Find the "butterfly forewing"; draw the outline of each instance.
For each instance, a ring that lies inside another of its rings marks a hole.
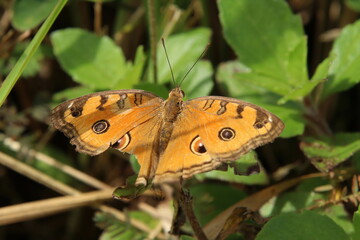
[[[151,118],[158,115],[159,107],[163,100],[155,95],[141,90],[121,90],[117,91],[108,91],[91,94],[75,99],[64,102],[52,111],[51,121],[54,126],[71,138],[71,143],[75,145],[78,151],[92,155],[98,154],[104,151],[114,144],[124,135],[129,131]]]

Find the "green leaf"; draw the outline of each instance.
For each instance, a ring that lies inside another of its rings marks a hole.
[[[274,94],[263,88],[248,81],[242,81],[244,73],[248,71],[247,67],[237,61],[231,61],[220,65],[217,70],[216,78],[222,88],[228,92],[230,96],[256,104],[268,110],[278,116],[285,124],[285,128],[281,135],[283,137],[291,137],[303,134],[305,124],[305,120],[303,117],[302,108],[300,104],[295,102],[290,101],[282,105],[278,105],[279,96]]]
[[[354,154],[352,158],[351,158],[354,169],[356,172],[360,172],[360,151],[359,151],[355,153]]]
[[[89,94],[94,92],[94,90],[84,86],[80,86],[76,87],[65,89],[53,95],[53,99],[57,104],[63,101],[70,99],[76,98],[84,95]]]
[[[353,10],[359,12],[360,12],[360,1],[358,0],[346,0],[345,2],[349,8],[350,7]]]
[[[212,89],[214,84],[213,83],[212,79],[213,69],[211,63],[208,61],[203,60],[198,62],[188,75],[187,77],[182,84],[182,89],[185,93],[185,97],[189,98],[187,99],[192,99],[198,97],[205,96],[209,95],[209,94]],[[187,73],[183,72],[179,75],[184,75]]]
[[[31,77],[38,73],[41,67],[41,61],[46,57],[50,56],[49,50],[50,49],[45,46],[40,45],[38,50],[34,53],[34,55],[29,61],[22,74],[23,77]],[[1,59],[2,61],[0,64],[0,71],[3,75],[7,75],[14,66],[21,55],[25,50],[28,46],[30,42],[26,41],[25,42],[21,42],[17,44],[16,45],[11,53],[11,56],[5,60],[6,59]]]
[[[97,212],[94,217],[93,219],[97,226],[104,230],[99,239],[104,240],[141,240],[146,238],[146,234],[145,233],[140,231],[129,224],[129,223],[125,222],[121,222],[113,216],[112,215],[107,213]],[[133,215],[131,211],[129,215]],[[144,217],[146,217],[144,212]],[[145,222],[143,223],[147,223],[149,222]]]
[[[319,211],[320,214],[325,215],[329,217],[339,226],[349,235],[353,233],[354,233],[354,227],[349,216],[348,212],[345,210],[343,205],[334,205],[329,207],[328,208],[327,206],[326,211]]]
[[[140,171],[140,167],[141,167],[139,163],[138,162],[137,157],[136,159],[135,155],[130,155],[130,156],[129,160],[132,168],[135,173],[138,173]]]
[[[234,173],[235,169],[228,168],[226,171],[216,170],[211,171],[204,173],[195,175],[197,179],[202,180],[206,178],[220,180],[228,182],[234,182],[241,183],[249,185],[262,184],[267,184],[268,180],[267,176],[263,168],[260,167],[259,173],[246,176],[240,176]],[[256,153],[252,151],[240,157],[236,162],[242,165],[242,172],[247,173],[249,169],[247,168],[258,164]]]
[[[321,64],[319,64],[311,80],[302,85],[297,88],[294,88],[290,93],[286,95],[277,102],[280,104],[284,104],[286,101],[291,100],[300,100],[305,96],[311,93],[311,92],[315,87],[321,83],[326,81],[329,73],[329,69],[331,64],[330,58],[326,58]]]
[[[146,82],[141,82],[135,85],[136,90],[137,89],[139,89],[143,90],[148,91],[155,94],[164,99],[168,98],[169,94],[169,90],[163,85]]]
[[[244,175],[248,176],[254,174],[258,174],[260,171],[260,165],[258,161],[257,155],[255,151],[250,151],[250,152],[242,156],[236,161],[229,163],[229,167],[230,165],[233,169],[234,167],[234,173],[237,175]]]
[[[352,239],[355,240],[360,240],[360,207],[358,207],[358,210],[354,213],[353,220],[354,230],[354,234],[352,235]]]
[[[154,229],[157,226],[159,221],[156,219],[155,219],[147,213],[144,211],[130,211],[128,215],[134,219],[135,219],[139,220],[146,224],[150,229]]]
[[[320,215],[314,212],[307,211],[299,214],[293,213],[285,213],[277,216],[268,221],[259,233],[256,238],[256,240],[266,240],[293,239],[302,239],[331,240],[343,240],[350,239],[346,234],[343,229],[336,224],[329,217]]]
[[[13,6],[13,11],[12,24],[16,29],[20,31],[24,31],[35,27],[41,23],[50,13],[56,4],[57,0],[15,0]]]
[[[190,68],[200,56],[203,51],[210,40],[210,29],[204,28],[197,28],[197,29],[182,33],[170,36],[165,42],[170,62],[173,70],[176,83],[178,83],[184,76],[183,72],[189,70]],[[166,59],[165,52],[161,44],[158,44],[157,51],[158,80],[158,83],[163,84],[172,81],[170,69],[168,63]],[[148,76],[151,82],[153,82],[153,75],[152,68],[150,65]],[[185,81],[192,81],[188,77]]]
[[[343,29],[340,35],[336,40],[330,53],[330,57],[334,59],[334,60],[331,64],[329,71],[329,78],[324,86],[323,97],[342,91],[346,90],[350,88],[356,84],[360,82],[360,70],[359,66],[360,62],[360,45],[357,43],[360,38],[360,20],[359,20],[353,24],[348,25]]]
[[[311,161],[313,165],[321,171],[326,172],[335,167],[346,160],[356,152],[360,150],[360,133],[339,133],[331,137],[323,136],[318,139],[314,138],[305,138],[303,142],[301,143],[301,147],[305,154]]]
[[[128,177],[126,181],[126,186],[122,186],[115,189],[112,195],[116,199],[124,200],[128,200],[133,199],[137,197],[147,190],[147,189],[151,187],[151,183],[146,186],[142,185],[143,184],[135,185],[135,184],[137,177],[138,176],[134,175],[129,177]]]
[[[281,95],[286,95],[294,88],[306,83],[308,79],[306,67],[306,38],[303,32],[300,18],[292,13],[285,1],[269,0],[260,0],[256,1],[248,0],[237,1],[227,0],[219,0],[220,19],[224,30],[225,38],[235,51],[240,61],[252,70],[248,74],[243,74],[242,78],[264,88]]]
[[[246,194],[242,191],[228,185],[216,183],[204,183],[202,184],[193,185],[190,187],[190,191],[193,197],[193,202],[195,214],[200,222],[201,224],[205,224],[216,216],[224,210],[237,202],[242,199],[246,197]]]
[[[89,88],[94,89],[113,89],[115,85],[119,84],[119,81],[124,78],[126,71],[125,60],[122,51],[109,37],[105,36],[101,37],[81,29],[70,28],[63,30],[59,30],[51,34],[51,39],[54,46],[54,52],[64,70],[68,72],[73,78],[77,82],[84,85]]]
[[[316,81],[320,79],[327,79],[327,77],[328,77],[331,65],[334,59],[330,57],[328,57],[318,65],[314,74],[311,80],[312,81]]]
[[[143,48],[143,46],[139,46],[137,49],[134,61],[134,63],[129,62],[128,61],[124,67],[123,72],[121,76],[121,78],[118,82],[113,88],[116,89],[128,89],[133,88],[135,84],[139,82],[143,73],[143,69],[146,61],[146,57]]]
[[[293,192],[288,192],[281,195],[277,197],[272,199],[262,206],[260,210],[262,216],[266,217],[275,216],[281,213],[291,212],[295,212],[297,210],[303,209],[306,207],[313,205],[316,200],[324,199],[324,197],[320,194],[309,191],[291,191]]]
[[[180,238],[180,240],[195,240],[197,239],[190,236],[186,235],[181,235]]]
[[[305,96],[311,93],[311,92],[316,86],[325,81],[325,78],[319,78],[306,82],[305,84],[298,88],[294,88],[290,93],[286,95],[278,101],[279,104],[283,104],[287,102],[289,100],[299,100],[299,101]]]

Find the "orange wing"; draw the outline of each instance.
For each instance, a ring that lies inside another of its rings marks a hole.
[[[76,150],[80,152],[92,155],[96,155],[106,150],[111,146],[119,144],[119,140],[128,132],[152,118],[158,115],[161,104],[164,100],[151,93],[140,90],[120,90],[116,91],[108,91],[91,94],[71,100],[65,102],[53,109],[51,116],[51,121],[54,127],[65,133],[71,140],[70,142],[76,146]]]
[[[230,98],[220,97],[202,97],[185,102],[183,110],[177,119],[173,134],[165,152],[160,157],[156,172],[154,182],[172,181],[181,178],[188,178],[197,173],[209,171],[215,168],[225,161],[232,161],[237,160],[240,156],[257,147],[272,141],[279,136],[285,126],[280,119],[270,112],[255,105],[242,101]]]

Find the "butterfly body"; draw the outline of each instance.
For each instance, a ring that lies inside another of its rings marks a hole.
[[[51,121],[55,127],[66,134],[79,152],[96,155],[111,147],[135,155],[141,167],[136,183],[146,185],[151,181],[157,183],[178,180],[182,178],[188,178],[197,173],[209,171],[228,161],[233,161],[250,150],[272,141],[280,134],[284,127],[280,119],[273,114],[255,105],[237,99],[211,96],[198,98],[183,102],[184,93],[178,87],[170,92],[168,99],[164,100],[151,93],[140,90],[124,90],[100,92],[64,102],[52,111]]]

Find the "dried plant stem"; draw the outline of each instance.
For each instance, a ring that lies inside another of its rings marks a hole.
[[[79,194],[80,192],[75,189],[70,187],[65,184],[58,181],[39,171],[26,164],[19,161],[1,152],[0,153],[0,164],[1,164],[21,174],[30,178],[31,179],[48,187],[59,193],[66,195],[68,194],[73,195]]]
[[[182,12],[183,11],[173,5],[170,5],[169,9],[171,10],[172,15],[169,21],[168,20],[164,28],[162,36],[163,38],[167,38],[167,36],[169,36],[172,31],[173,31],[174,27],[179,20],[181,16]]]
[[[359,202],[360,200],[360,192],[356,192],[356,193],[348,195],[336,200],[330,200],[321,202],[317,204],[315,204],[305,208],[307,210],[312,210],[320,208],[324,208],[338,204],[342,202],[346,202],[351,201]]]
[[[21,151],[23,153],[27,155],[31,158],[35,158],[40,161],[60,170],[65,173],[82,182],[88,185],[98,189],[104,189],[112,187],[102,182],[97,179],[86,174],[68,165],[62,163],[47,155],[40,152],[35,151],[25,146],[23,146],[18,142],[10,138],[8,138],[4,135],[0,135],[0,139],[2,139],[4,145],[13,151],[17,152]]]
[[[0,208],[0,225],[13,223],[32,219],[68,210],[77,207],[91,205],[100,210],[111,214],[121,221],[128,222],[139,230],[149,233],[152,231],[142,222],[128,217],[123,212],[105,205],[96,204],[99,201],[108,200],[112,199],[112,187],[107,187],[103,190],[89,193],[83,193],[54,179],[43,173],[17,160],[12,157],[0,152],[0,164],[1,164],[48,187],[53,190],[65,195],[74,195],[45,200],[43,200]],[[160,234],[156,237],[164,238],[164,234]]]
[[[35,218],[42,217],[56,213],[61,212],[75,208],[92,204],[96,202],[111,199],[112,190],[107,188],[107,190],[103,190],[86,193],[78,194],[80,195],[58,197],[50,199],[42,200],[26,203],[0,208],[0,225],[10,224],[22,221],[30,220]]]
[[[125,34],[132,31],[140,21],[144,15],[145,11],[144,6],[142,5],[140,5],[136,10],[127,20],[127,21],[120,30],[115,33],[114,38],[115,42],[119,45],[121,42]]]

